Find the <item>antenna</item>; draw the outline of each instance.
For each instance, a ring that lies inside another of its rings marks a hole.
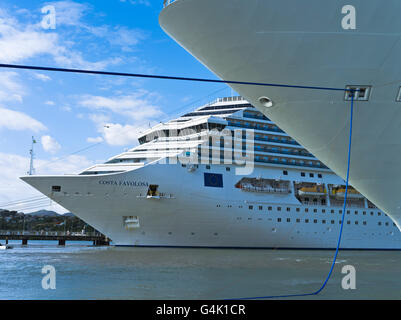
[[[36,141],[32,135],[32,143],[30,151],[30,167],[28,173],[27,171],[28,175],[33,175],[35,174],[35,170],[33,165],[34,155],[34,145],[36,142]]]

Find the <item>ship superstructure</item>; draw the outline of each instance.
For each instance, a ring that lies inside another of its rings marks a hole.
[[[169,122],[159,124],[141,133],[138,146],[112,158],[104,163],[93,166],[76,175],[60,176],[27,176],[22,179],[108,236],[118,245],[139,246],[239,247],[244,248],[335,248],[340,228],[345,190],[345,182],[242,97],[225,97],[212,102]],[[401,249],[401,234],[395,224],[369,201],[354,189],[349,188],[342,248],[355,249]]]

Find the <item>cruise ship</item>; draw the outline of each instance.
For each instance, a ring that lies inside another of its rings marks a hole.
[[[241,96],[220,98],[178,118],[150,128],[139,136],[139,145],[100,164],[95,165],[76,175],[52,176],[25,176],[23,180],[109,237],[115,245],[128,246],[163,246],[186,247],[330,249],[336,248],[340,229],[345,191],[345,182],[331,171],[302,146]],[[349,188],[341,249],[401,249],[401,234],[390,218],[354,189]]]
[[[346,178],[350,119],[350,90],[354,90],[355,101],[350,174],[350,183],[360,192],[385,212],[401,227],[401,78],[401,64],[399,60],[401,52],[401,20],[398,14],[401,10],[401,0],[354,0],[346,2],[342,0],[279,0],[164,0],[165,5],[159,17],[161,27],[176,41],[224,81],[235,81],[277,84],[284,86],[263,86],[231,84],[233,88],[342,178]],[[287,85],[343,90],[328,90],[291,88]]]

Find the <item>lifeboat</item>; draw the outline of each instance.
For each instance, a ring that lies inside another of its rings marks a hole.
[[[269,186],[257,186],[250,184],[238,184],[240,185],[235,186],[243,191],[253,192],[264,193],[271,193],[282,194],[286,194],[290,193],[290,190],[289,189],[281,188],[276,188]]]
[[[347,198],[350,199],[360,199],[364,198],[364,196],[354,189],[350,188],[347,191]],[[339,188],[341,189],[333,190],[333,194],[335,198],[344,199],[346,191],[346,189],[344,188]]]
[[[312,187],[303,187],[298,190],[298,194],[301,196],[324,196],[326,193],[326,189],[322,186],[314,186]]]

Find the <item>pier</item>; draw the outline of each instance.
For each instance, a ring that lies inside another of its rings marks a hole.
[[[0,230],[0,240],[4,240],[7,245],[9,240],[21,240],[23,245],[27,245],[29,240],[58,241],[59,246],[65,246],[66,241],[92,241],[94,246],[106,246],[110,245],[111,240],[104,235],[98,232],[80,233],[74,232],[70,232],[34,231],[16,231]]]

